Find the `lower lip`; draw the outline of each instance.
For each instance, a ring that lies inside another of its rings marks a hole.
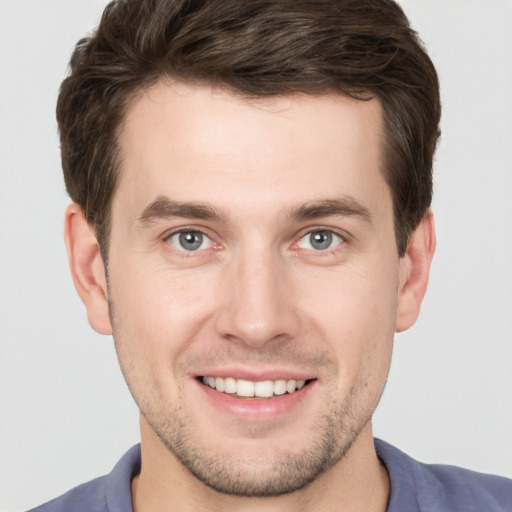
[[[316,381],[310,382],[301,389],[294,392],[276,396],[269,398],[241,398],[217,391],[197,381],[196,382],[201,390],[216,407],[238,418],[255,420],[256,419],[270,419],[284,415],[291,412],[302,402],[315,386]]]

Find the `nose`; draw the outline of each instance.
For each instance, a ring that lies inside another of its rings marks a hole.
[[[262,252],[243,255],[230,262],[225,270],[216,321],[219,334],[226,339],[243,343],[253,348],[261,348],[271,342],[288,340],[296,335],[300,327],[300,319],[296,307],[294,293],[286,263],[276,253]]]

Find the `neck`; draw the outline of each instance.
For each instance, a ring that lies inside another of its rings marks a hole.
[[[142,420],[141,452],[142,456],[141,473],[132,483],[132,499],[134,512],[162,512],[170,510],[181,512],[193,510],[199,512],[213,511],[220,512],[235,510],[242,512],[292,512],[335,512],[385,512],[390,492],[390,484],[387,472],[379,461],[374,448],[371,424],[366,425],[345,455],[337,464],[320,475],[311,483],[299,491],[275,497],[253,498],[233,496],[217,492],[201,482],[186,469],[182,465],[165,447],[146,423]]]

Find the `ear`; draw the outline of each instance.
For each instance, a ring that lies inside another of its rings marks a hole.
[[[436,241],[433,215],[430,209],[427,214],[410,237],[406,252],[400,261],[400,287],[399,291],[397,316],[395,328],[396,332],[401,332],[411,327],[416,321],[419,315],[420,309],[427,287],[431,262],[435,251]]]
[[[110,335],[112,331],[109,314],[106,276],[103,261],[93,228],[88,224],[80,207],[73,203],[68,206],[65,214],[64,235],[72,277],[76,289],[87,310],[88,320],[92,328],[101,334]]]

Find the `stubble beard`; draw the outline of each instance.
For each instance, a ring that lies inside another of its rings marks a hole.
[[[342,398],[334,385],[318,399],[326,404],[326,413],[318,418],[311,431],[307,444],[300,453],[272,452],[271,460],[260,457],[249,457],[240,452],[235,455],[221,451],[199,439],[195,432],[195,423],[183,406],[179,405],[169,408],[168,400],[161,393],[154,375],[148,375],[139,364],[136,354],[119,342],[118,336],[114,336],[116,350],[123,374],[133,397],[146,421],[165,447],[191,474],[208,487],[224,494],[241,497],[271,497],[292,493],[305,487],[318,477],[341,461],[361,432],[369,423],[383,391],[383,385],[378,396],[365,396],[365,377],[361,376]],[[261,443],[266,442],[261,432],[254,432],[252,438],[261,437]],[[332,365],[332,372],[337,373]],[[301,425],[295,427],[300,430]]]
[[[145,419],[164,445],[189,472],[205,485],[223,494],[241,497],[272,497],[294,492],[305,487],[341,460],[370,419],[371,414],[352,426],[354,420],[347,406],[353,393],[349,393],[346,403],[332,403],[329,414],[325,414],[317,423],[310,437],[309,446],[304,448],[301,453],[274,452],[271,460],[264,460],[239,453],[235,455],[218,452],[211,446],[207,446],[198,439],[191,428],[192,423],[182,408],[177,408],[165,417],[148,412],[143,412]]]

